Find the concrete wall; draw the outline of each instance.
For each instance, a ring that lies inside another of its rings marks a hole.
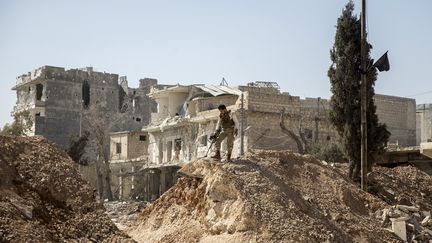
[[[138,132],[132,132],[128,133],[128,159],[133,159],[141,157],[148,155],[148,147],[149,141],[148,134],[149,133],[140,131]]]
[[[389,141],[391,143],[397,143],[402,146],[412,146],[416,144],[416,104],[414,99],[384,95],[377,94],[375,97],[375,102],[377,109],[377,114],[380,122],[387,124],[387,128],[391,134]]]
[[[203,97],[197,98],[189,102],[188,109],[191,109],[193,115],[194,115],[198,112],[199,112],[216,109],[219,105],[223,104],[226,106],[230,106],[236,104],[237,100],[238,100],[238,96],[234,95],[221,95],[223,96],[211,97]]]
[[[428,142],[432,141],[432,104],[419,104],[418,106],[417,104],[416,115],[417,120],[416,129],[416,140],[418,146],[421,142]]]

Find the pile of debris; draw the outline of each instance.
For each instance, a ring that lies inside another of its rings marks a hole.
[[[94,192],[86,182],[81,179],[77,166],[58,146],[41,137],[32,137],[28,138],[0,136],[0,242],[61,242],[65,241],[84,242],[133,242],[128,236],[116,228],[109,218],[105,215],[103,205],[96,202]]]
[[[391,205],[382,209],[378,209],[375,213],[375,217],[382,220],[382,226],[392,230],[403,240],[409,242],[428,242],[432,241],[432,221],[431,217],[432,203],[432,177],[412,166],[405,166],[396,168],[374,167],[372,181],[374,188],[374,193],[379,197]]]
[[[141,201],[112,201],[108,202],[105,202],[104,205],[106,209],[106,212],[108,216],[115,224],[121,231],[131,226],[136,219],[139,215],[142,210],[149,205],[149,202]]]
[[[380,198],[391,205],[395,205],[400,204],[404,205],[417,206],[424,210],[432,210],[432,177],[426,173],[413,166],[401,166],[393,168],[388,168],[379,166],[375,166],[370,181],[373,187],[374,193]]]
[[[375,213],[376,218],[382,220],[382,226],[390,229],[394,232],[403,240],[409,242],[429,242],[432,238],[432,226],[431,211],[420,211],[420,208],[415,206],[399,205],[389,207],[382,209],[384,210],[378,209]]]
[[[375,218],[374,211],[390,206],[377,197],[362,191],[355,185],[337,168],[325,164],[309,156],[303,156],[287,152],[265,151],[252,151],[245,159],[236,160],[231,163],[222,163],[205,160],[197,160],[186,165],[179,171],[183,177],[178,180],[177,184],[144,210],[133,226],[126,230],[138,242],[299,242],[402,242],[395,234],[381,227],[381,220]]]

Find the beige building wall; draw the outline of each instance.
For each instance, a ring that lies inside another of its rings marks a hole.
[[[377,114],[380,122],[385,123],[391,135],[389,139],[389,143],[396,143],[402,146],[414,146],[416,143],[416,104],[415,99],[400,97],[376,94],[375,97],[375,102],[377,109]]]
[[[432,104],[421,104],[417,105],[416,115],[417,121],[416,132],[416,137],[417,145],[418,145],[422,142],[431,142],[432,140]]]
[[[143,157],[148,155],[148,147],[149,141],[147,132],[139,131],[137,132],[130,132],[128,133],[127,152],[127,158],[129,159],[133,159]]]
[[[111,160],[126,160],[128,157],[128,135],[129,134],[121,132],[123,133],[113,134],[112,134],[110,138],[110,156]]]

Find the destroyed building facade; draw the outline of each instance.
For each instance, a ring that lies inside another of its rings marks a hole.
[[[148,123],[150,114],[156,108],[156,104],[147,95],[151,86],[156,85],[158,80],[152,79],[142,79],[138,89],[127,88],[127,77],[121,77],[119,83],[119,74],[114,74],[94,71],[91,67],[80,69],[71,69],[67,70],[63,67],[43,66],[16,78],[16,84],[13,88],[17,94],[17,101],[12,113],[17,113],[25,110],[29,111],[34,122],[33,127],[29,135],[41,135],[49,139],[65,149],[69,146],[71,138],[77,136],[86,129],[83,116],[86,110],[91,107],[109,114],[122,113],[121,118],[114,127],[117,131],[126,130],[139,130]]]
[[[148,136],[147,132],[141,131],[130,132],[130,131],[110,133],[110,159],[111,181],[111,187],[115,198],[120,200],[129,198],[150,200],[149,193],[147,193],[149,186],[144,186],[149,184],[146,177],[141,176],[137,173],[139,170],[147,165],[148,157]]]

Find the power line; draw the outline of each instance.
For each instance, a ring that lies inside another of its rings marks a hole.
[[[407,97],[411,97],[418,96],[426,94],[432,93],[432,90],[427,91],[423,92],[410,95],[404,96]]]

